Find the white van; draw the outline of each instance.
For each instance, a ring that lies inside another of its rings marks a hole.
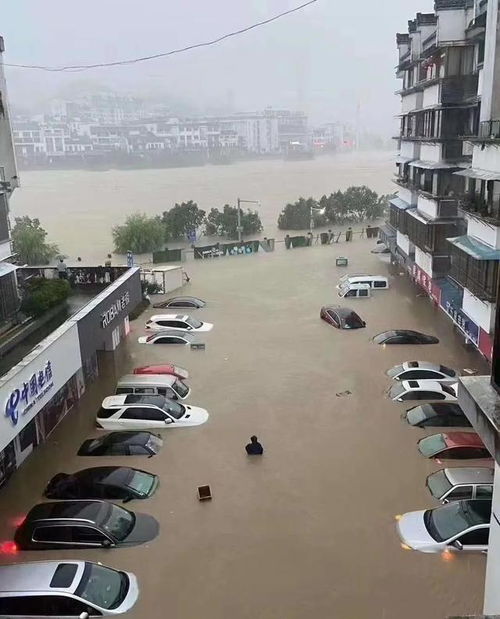
[[[161,395],[171,399],[183,399],[187,398],[190,392],[190,388],[180,379],[171,375],[154,375],[156,374],[140,375],[133,374],[122,376],[118,381],[116,389],[116,395],[127,394],[154,395]]]
[[[354,298],[367,298],[371,296],[371,287],[367,284],[350,284],[347,282],[342,286],[338,288],[338,295],[343,298],[343,297]]]
[[[347,284],[349,285],[358,284],[364,284],[368,285],[372,289],[381,290],[389,288],[389,282],[387,277],[378,275],[346,275],[339,279],[339,283],[336,288],[339,289]]]

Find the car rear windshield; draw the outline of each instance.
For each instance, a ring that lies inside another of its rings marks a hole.
[[[86,563],[82,579],[75,593],[79,597],[99,607],[110,610],[117,608],[123,601],[127,595],[129,583],[128,576],[122,572],[117,571],[103,566],[91,563]]]
[[[130,533],[134,526],[136,518],[134,514],[123,508],[113,504],[105,504],[102,508],[100,516],[100,526],[115,539],[120,541],[126,538]]]
[[[146,472],[140,471],[133,471],[131,477],[127,481],[127,486],[133,490],[137,493],[142,496],[149,496],[153,487],[155,483],[155,476]]]
[[[386,340],[397,335],[398,334],[394,331],[390,331],[382,333],[381,333],[374,337],[373,340],[375,343],[380,344],[384,343]]]
[[[455,376],[456,372],[454,370],[442,365],[440,365],[439,368],[442,373],[447,375],[451,377]]]
[[[408,363],[407,361],[408,368],[418,368],[419,366],[419,362],[417,361],[409,361]]]
[[[151,451],[156,454],[159,452],[163,444],[163,440],[155,435],[151,434],[146,444],[146,447]]]
[[[350,312],[347,316],[344,317],[344,321],[347,328],[358,328],[363,326],[363,322],[359,316],[354,312]]]
[[[392,378],[393,378],[400,374],[404,369],[402,365],[397,365],[387,371],[387,375]]]
[[[177,392],[180,397],[185,398],[189,391],[189,388],[180,380],[176,380],[174,384],[173,385],[174,390]]]
[[[452,488],[452,484],[449,481],[447,477],[444,468],[428,476],[426,484],[433,497],[439,500],[446,493]]]
[[[418,444],[419,449],[421,453],[425,456],[432,456],[444,450],[447,446],[442,434],[437,434],[425,438],[421,440]]]
[[[390,390],[390,398],[395,399],[399,397],[404,393],[406,392],[406,389],[400,383],[393,385],[391,389]]]
[[[407,420],[410,425],[416,425],[432,416],[429,416],[425,411],[423,407],[417,406],[412,409],[408,410],[406,416]]]
[[[488,501],[461,501],[449,503],[448,505],[431,510],[426,511],[424,515],[424,522],[430,535],[439,542],[445,541],[459,534],[470,527],[486,523],[490,518],[485,516],[490,510],[487,505]]]

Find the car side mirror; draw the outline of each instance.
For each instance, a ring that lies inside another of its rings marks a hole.
[[[112,546],[112,542],[108,539],[104,539],[101,544],[103,548],[110,548]]]
[[[364,328],[366,326],[366,322],[364,321],[362,323]]]
[[[83,612],[79,615],[79,619],[89,619],[89,615],[88,613],[84,611],[85,612]]]
[[[402,402],[404,400],[402,398],[398,398],[397,400],[398,402]]]
[[[455,540],[451,545],[457,549],[459,550],[463,550],[463,545],[459,540]]]
[[[167,417],[164,422],[167,425],[171,424],[172,422],[173,424],[173,420],[169,417]]]

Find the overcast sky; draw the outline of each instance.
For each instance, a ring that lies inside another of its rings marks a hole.
[[[316,4],[273,23],[215,46],[132,66],[96,70],[75,74],[57,74],[21,69],[7,69],[7,77],[11,101],[18,104],[40,102],[85,80],[94,89],[101,85],[140,96],[159,94],[186,101],[201,112],[229,104],[241,111],[271,106],[304,109],[314,122],[354,120],[358,100],[361,106],[362,125],[365,130],[389,131],[399,105],[393,92],[398,85],[393,74],[396,61],[395,32],[407,30],[407,21],[418,12],[432,11],[432,0],[356,0],[319,0]],[[51,65],[104,62],[151,54],[213,38],[301,4],[301,0],[157,0],[44,0],[6,0],[2,5],[1,33],[6,43],[5,62]]]

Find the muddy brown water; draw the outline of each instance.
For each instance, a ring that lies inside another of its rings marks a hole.
[[[49,235],[50,240],[56,242],[66,256],[69,267],[81,256],[84,264],[103,264],[107,254],[113,250],[111,231],[113,226],[122,223],[129,214],[140,211],[152,215],[160,215],[176,203],[193,199],[207,212],[213,207],[221,208],[226,203],[235,205],[237,197],[247,200],[259,200],[261,205],[242,204],[242,208],[258,209],[264,226],[263,236],[283,238],[284,233],[275,229],[278,215],[287,202],[297,200],[300,196],[317,198],[352,185],[366,185],[380,193],[394,192],[396,186],[390,181],[394,170],[394,154],[388,151],[379,153],[347,153],[321,157],[308,161],[260,160],[227,165],[164,169],[91,171],[20,171],[22,187],[14,192],[11,202],[12,216],[28,215],[39,218]],[[141,257],[140,262],[148,261],[150,257]]]
[[[192,351],[187,348],[139,345],[136,340],[150,311],[132,324],[132,333],[115,357],[105,355],[101,380],[90,388],[77,408],[58,427],[47,444],[37,450],[0,493],[1,539],[12,539],[13,521],[39,499],[44,485],[53,474],[106,463],[135,465],[160,475],[158,492],[149,500],[129,503],[126,507],[154,515],[161,523],[160,537],[148,544],[131,549],[34,552],[0,556],[2,562],[74,557],[94,560],[138,574],[140,601],[127,617],[155,619],[244,619],[257,616],[262,619],[372,619],[432,619],[481,611],[485,562],[484,555],[458,556],[447,562],[441,556],[401,550],[393,516],[402,512],[435,506],[424,486],[426,475],[440,467],[417,454],[416,443],[426,432],[406,425],[399,418],[405,406],[390,402],[384,394],[390,382],[383,372],[398,362],[420,358],[459,368],[486,369],[478,353],[466,350],[448,320],[405,278],[391,278],[391,289],[350,303],[367,322],[367,328],[351,332],[337,331],[319,319],[320,305],[339,302],[333,285],[346,270],[333,266],[338,252],[350,258],[349,272],[385,273],[388,265],[368,251],[374,242],[365,240],[346,245],[307,248],[193,263],[189,292],[208,300],[207,307],[195,313],[216,325],[205,337],[206,351]],[[80,458],[74,455],[82,440],[95,434],[94,417],[101,398],[111,392],[116,378],[136,365],[173,361],[190,369],[191,401],[208,409],[211,419],[201,427],[164,430],[164,448],[155,458]],[[383,329],[414,328],[438,335],[442,343],[432,346],[377,346],[369,339]],[[262,458],[249,459],[243,447],[252,433],[257,433],[267,451]],[[195,488],[203,484],[212,486],[213,501],[199,503]],[[352,395],[338,398],[335,394],[349,390]]]

